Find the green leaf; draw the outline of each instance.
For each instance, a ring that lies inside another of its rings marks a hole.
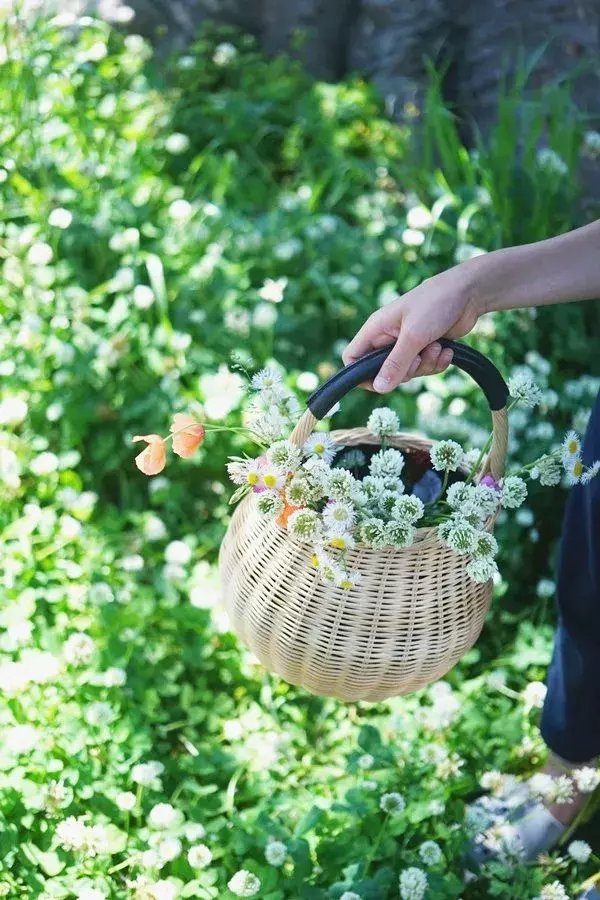
[[[298,838],[314,830],[321,821],[323,817],[323,811],[316,806],[312,806],[299,822],[294,832],[294,836]]]

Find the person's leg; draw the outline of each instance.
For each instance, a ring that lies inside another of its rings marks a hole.
[[[547,680],[548,690],[541,722],[542,735],[549,748],[562,760],[580,764],[600,755],[600,475],[587,485],[577,485],[571,489],[564,521],[557,584],[557,597],[559,620],[553,657]],[[600,458],[600,395],[598,396],[585,437],[583,452],[584,462],[589,465]]]

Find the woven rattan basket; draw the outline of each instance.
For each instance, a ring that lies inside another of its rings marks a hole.
[[[258,515],[254,495],[249,495],[236,509],[221,548],[220,563],[224,602],[234,630],[267,669],[315,694],[351,701],[377,701],[416,690],[446,674],[478,639],[490,602],[492,585],[475,583],[466,573],[468,558],[460,556],[438,541],[434,528],[418,528],[413,546],[400,550],[375,550],[359,544],[348,556],[349,565],[362,573],[360,584],[348,592],[323,583],[312,566],[310,549],[283,529]],[[493,444],[484,467],[498,479],[503,472],[507,443],[506,384],[487,358],[463,345],[447,342],[454,348],[454,363],[470,373],[484,390],[493,413]],[[337,374],[309,399],[308,408],[290,438],[301,447],[321,417],[351,388],[372,377],[391,348],[383,348]],[[334,432],[332,436],[343,446],[377,444],[377,440],[363,428]],[[431,447],[431,440],[410,434],[399,434],[387,442],[408,454]]]

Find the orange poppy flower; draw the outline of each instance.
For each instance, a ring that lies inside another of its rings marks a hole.
[[[136,466],[145,474],[149,476],[159,474],[164,468],[166,464],[166,448],[164,439],[158,434],[141,435],[137,435],[132,438],[133,442],[145,441],[148,445],[135,459]]]
[[[192,456],[204,440],[205,432],[204,426],[198,423],[191,415],[179,413],[174,415],[170,430],[173,434],[173,451],[179,456],[183,458],[188,458]]]

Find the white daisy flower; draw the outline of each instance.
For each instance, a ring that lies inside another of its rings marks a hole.
[[[567,457],[579,456],[581,452],[581,441],[577,433],[571,430],[565,436],[562,445],[563,454]]]
[[[327,504],[323,512],[323,520],[326,527],[331,534],[342,534],[348,531],[354,524],[356,515],[355,510],[352,504],[346,501],[334,501]]]
[[[355,548],[356,542],[352,535],[347,532],[337,532],[333,534],[329,533],[326,537],[327,543],[328,546],[341,551],[347,551]]]
[[[350,573],[341,571],[335,581],[336,586],[344,590],[349,590],[356,586],[361,581],[361,574],[355,571]]]
[[[261,475],[261,467],[259,461],[252,459],[232,459],[227,465],[227,469],[230,480],[235,484],[240,485],[249,485],[253,487],[260,483]]]
[[[579,484],[585,471],[585,467],[580,455],[570,457],[564,457],[562,461],[567,483],[571,486]]]
[[[267,465],[263,468],[261,468],[259,485],[263,486],[269,490],[280,490],[283,486],[287,477],[276,467]]]
[[[321,432],[312,434],[306,442],[303,449],[305,454],[309,456],[318,458],[329,464],[333,459],[336,454],[338,448],[331,438],[329,434]]]
[[[261,392],[267,389],[280,386],[282,383],[282,379],[280,375],[275,369],[267,367],[261,370],[251,378],[251,386],[256,390]]]
[[[596,461],[582,473],[580,481],[581,484],[587,484],[591,481],[597,476],[600,471],[600,460]]]

